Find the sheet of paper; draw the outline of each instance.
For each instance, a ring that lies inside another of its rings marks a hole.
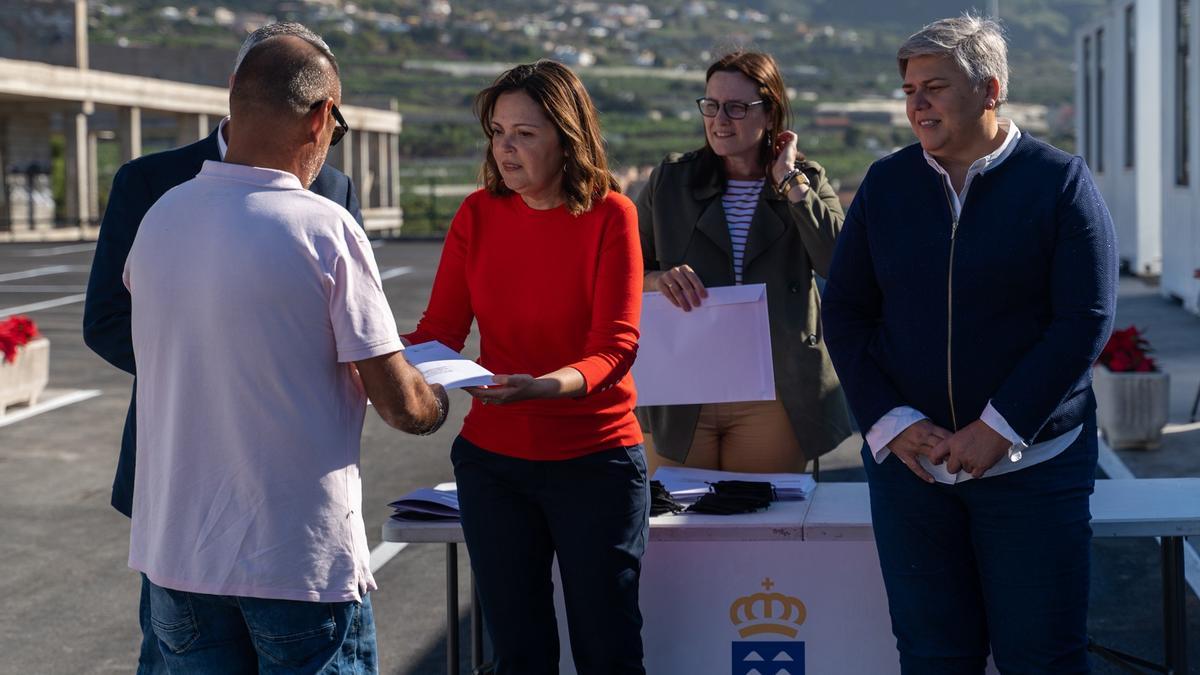
[[[685,312],[671,304],[660,292],[644,293],[640,329],[641,335],[638,355],[632,370],[639,405],[667,405],[767,400],[776,399],[765,284],[708,288],[709,295],[698,308]]]
[[[659,466],[651,479],[661,482],[666,490],[680,502],[694,501],[710,490],[708,484],[723,480],[735,480],[771,483],[775,488],[778,500],[803,500],[815,489],[816,483],[811,474],[777,473],[741,473],[699,469],[683,467]]]
[[[429,384],[441,384],[444,388],[449,389],[477,386],[488,386],[494,384],[492,373],[475,362],[466,358],[438,341],[432,341],[406,347],[402,352],[405,357],[423,376]]]
[[[394,509],[393,518],[401,520],[458,520],[459,512],[456,484],[451,482],[440,484],[433,488],[418,488],[388,505]]]

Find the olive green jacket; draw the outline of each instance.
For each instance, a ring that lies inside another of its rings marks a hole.
[[[811,460],[832,450],[851,433],[846,403],[824,343],[820,323],[820,302],[813,274],[826,275],[844,216],[838,197],[819,164],[805,160],[798,163],[813,185],[799,204],[792,204],[771,185],[764,185],[749,230],[744,257],[743,284],[766,284],[775,384],[806,458]],[[669,156],[652,174],[636,201],[645,271],[664,270],[685,263],[691,266],[706,287],[734,285],[732,245],[721,197],[724,187],[716,174],[697,181],[697,153]],[[687,457],[699,416],[700,405],[641,406],[637,413],[644,429],[652,433],[657,454],[682,463]]]

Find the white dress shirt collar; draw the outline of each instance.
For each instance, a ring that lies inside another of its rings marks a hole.
[[[220,160],[223,161],[227,152],[228,146],[226,139],[225,140],[226,126],[230,120],[230,116],[225,116],[219,124],[217,132],[217,138]]]
[[[1015,123],[1010,118],[1000,118],[999,123],[1000,129],[1006,131],[1005,139],[999,147],[991,153],[974,161],[969,168],[963,186],[962,192],[954,194],[954,204],[956,215],[960,212],[971,184],[975,177],[995,168],[1004,162],[1014,151],[1021,132]],[[927,152],[923,150],[923,154],[928,164],[942,176],[953,192],[952,184],[948,172]]]

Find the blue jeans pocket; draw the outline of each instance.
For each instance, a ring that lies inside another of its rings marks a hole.
[[[589,474],[593,476],[603,476],[623,480],[628,480],[640,485],[641,489],[648,489],[647,468],[643,446],[639,445],[618,447],[593,453],[571,461],[578,462],[580,467],[585,467]]]
[[[646,462],[644,446],[640,444],[633,446],[628,446],[623,448],[629,459],[637,469],[639,476],[643,481],[647,480],[648,469]]]
[[[183,654],[189,649],[199,636],[199,630],[189,594],[160,587],[150,582],[149,587],[151,624],[154,634],[162,644],[174,654]]]
[[[329,603],[272,600],[260,601],[240,597],[239,603],[258,652],[280,666],[287,668],[298,668],[320,654],[337,646],[337,624],[334,614],[334,605]]]

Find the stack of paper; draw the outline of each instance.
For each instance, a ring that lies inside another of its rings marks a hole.
[[[398,520],[420,520],[453,521],[459,519],[459,512],[456,483],[441,483],[433,488],[419,488],[389,504],[394,510],[392,518]]]
[[[678,501],[682,503],[693,502],[709,491],[709,484],[724,480],[734,480],[772,483],[775,488],[778,500],[803,500],[812,492],[816,484],[811,474],[779,473],[772,474],[762,473],[741,473],[678,467],[661,466],[657,469],[652,478],[661,482],[667,491]]]

